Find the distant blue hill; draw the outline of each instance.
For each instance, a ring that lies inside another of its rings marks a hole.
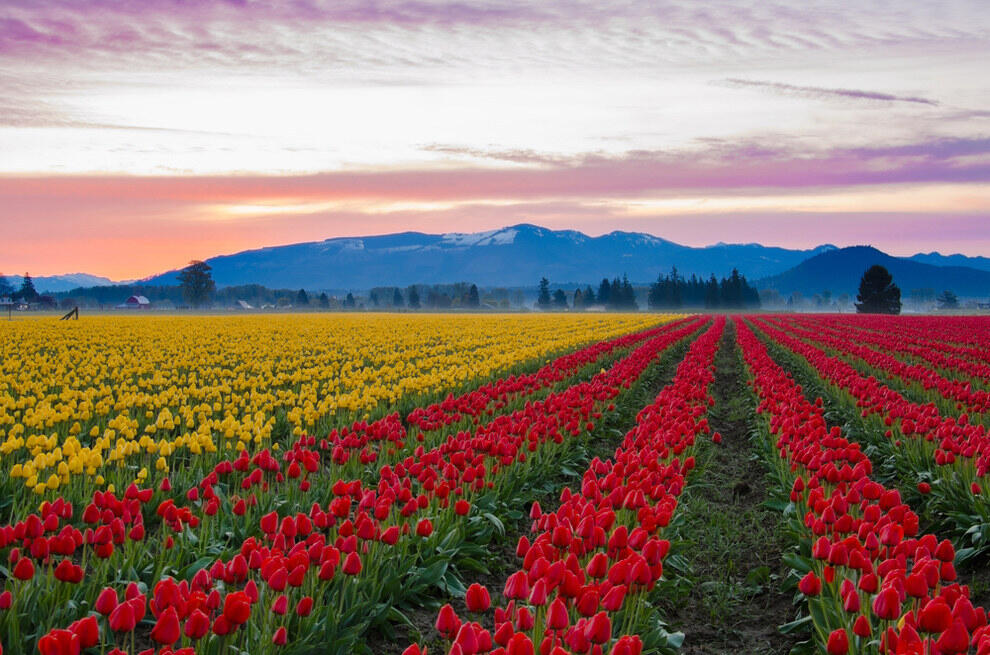
[[[887,268],[902,293],[902,298],[906,298],[912,289],[929,288],[939,292],[948,288],[960,296],[983,298],[990,298],[990,271],[967,266],[938,266],[917,261],[916,256],[911,258],[896,258],[869,246],[857,246],[833,250],[818,254],[782,273],[757,280],[756,285],[759,289],[772,288],[787,296],[796,291],[809,295],[829,289],[834,295],[845,293],[855,296],[863,272],[872,265],[878,264]]]
[[[751,280],[780,273],[817,254],[836,249],[829,244],[808,250],[795,250],[751,244],[721,244],[705,247],[688,247],[647,234],[616,231],[596,238],[571,230],[556,231],[525,223],[487,232],[435,234],[413,232],[354,238],[335,238],[322,241],[258,249],[207,259],[218,287],[254,283],[274,288],[339,289],[366,289],[377,286],[468,281],[484,286],[533,286],[545,275],[554,284],[576,283],[597,284],[602,278],[625,274],[635,283],[650,282],[676,265],[681,275],[726,276],[734,266]],[[170,271],[142,281],[154,285],[175,284],[178,271]]]
[[[938,266],[957,266],[973,268],[985,271],[990,271],[990,258],[978,256],[967,256],[959,254],[943,255],[938,252],[935,251],[927,253],[919,253],[907,258],[913,261],[926,264]]]
[[[83,273],[32,277],[32,281],[37,291],[42,294],[63,292],[82,287],[109,286],[115,284],[110,279]],[[6,275],[7,282],[15,289],[20,289],[24,277],[20,275]]]

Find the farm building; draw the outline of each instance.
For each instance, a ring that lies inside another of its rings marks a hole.
[[[119,309],[150,309],[151,304],[147,297],[140,295],[133,295],[128,298],[122,303],[115,307]]]

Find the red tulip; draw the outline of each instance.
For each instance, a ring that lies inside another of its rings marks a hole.
[[[81,651],[81,646],[79,636],[68,630],[59,629],[51,631],[39,639],[37,646],[41,655],[78,655]]]
[[[546,603],[548,595],[546,582],[543,578],[539,578],[533,586],[529,599],[530,604],[539,607],[543,606]]]
[[[10,590],[6,590],[0,594],[0,611],[4,611],[9,609],[12,604],[12,594]]]
[[[856,620],[853,627],[853,633],[862,638],[866,638],[872,635],[872,630],[871,625],[866,616],[860,615]]]
[[[94,609],[102,615],[107,616],[115,609],[118,603],[118,598],[116,592],[112,589],[108,587],[103,589],[99,595],[94,605]]]
[[[596,579],[602,579],[608,574],[608,558],[605,553],[598,552],[590,560],[586,570],[589,576]]]
[[[643,647],[640,637],[635,635],[631,636],[627,635],[619,638],[609,655],[641,655]]]
[[[356,552],[350,552],[347,557],[342,568],[343,572],[348,575],[358,575],[362,570],[362,562]]]
[[[937,639],[936,644],[941,653],[948,655],[967,652],[969,645],[970,635],[961,619],[955,619],[949,628]]]
[[[74,622],[69,629],[79,637],[80,647],[84,649],[90,648],[99,643],[100,638],[98,621],[95,616],[91,615],[87,617]]]
[[[947,630],[951,625],[953,621],[952,611],[943,597],[937,597],[929,602],[923,607],[918,616],[918,626],[922,632],[933,634],[939,634]]]
[[[179,640],[181,636],[181,632],[180,625],[177,613],[174,607],[168,607],[159,617],[151,632],[151,638],[161,644],[170,645]]]
[[[24,581],[32,579],[35,573],[35,567],[33,561],[26,557],[22,557],[16,564],[13,570],[13,576],[20,580]]]
[[[618,585],[610,589],[601,600],[602,607],[611,612],[616,612],[622,607],[627,590],[626,585]]]
[[[304,596],[297,604],[295,611],[298,616],[303,617],[309,616],[312,610],[314,601],[312,597],[308,596]]]
[[[428,537],[432,534],[433,530],[433,526],[432,522],[428,519],[424,519],[419,520],[416,526],[416,532],[417,536],[424,537]]]
[[[535,624],[535,617],[529,609],[528,607],[522,607],[517,610],[516,619],[516,628],[520,631],[527,631],[532,629]]]
[[[272,638],[272,642],[274,645],[281,646],[287,644],[287,631],[285,627],[281,625],[275,632]]]
[[[451,652],[456,648],[460,648],[463,653],[476,653],[478,649],[478,641],[473,626],[468,623],[463,623],[457,632]]]
[[[118,604],[110,614],[108,619],[111,630],[115,632],[129,632],[133,630],[137,622],[132,604],[128,602]]]
[[[284,591],[288,583],[288,572],[284,567],[280,567],[272,572],[266,581],[268,586],[273,590],[279,592]]]
[[[69,559],[63,559],[55,568],[53,573],[55,578],[60,581],[72,584],[77,584],[82,580],[83,574],[82,568],[74,564]]]
[[[237,626],[233,624],[224,616],[220,614],[214,622],[212,629],[213,633],[219,636],[224,636],[235,630]]]
[[[873,611],[876,616],[881,619],[891,621],[899,618],[901,611],[901,603],[897,590],[890,587],[884,587],[873,601]]]
[[[600,600],[598,591],[593,588],[589,588],[582,592],[576,604],[576,608],[581,616],[588,617],[592,616],[598,611]]]
[[[569,615],[565,603],[559,597],[550,603],[547,613],[547,630],[563,630],[567,628],[569,624]]]
[[[611,637],[611,622],[607,614],[604,611],[597,614],[589,620],[585,628],[585,635],[589,641],[595,644],[602,644],[607,642]]]
[[[250,616],[251,609],[250,604],[250,600],[245,592],[239,591],[228,594],[224,601],[223,616],[228,622],[234,626],[240,625],[246,622]]]
[[[278,514],[274,511],[261,517],[260,522],[260,527],[263,533],[271,535],[275,533],[278,527]]]
[[[534,645],[529,637],[521,633],[515,633],[510,640],[506,648],[506,655],[534,655]]]
[[[821,591],[821,582],[817,575],[813,571],[809,571],[799,582],[798,587],[802,594],[810,597],[817,596]]]
[[[829,635],[826,648],[828,655],[847,655],[849,650],[849,642],[847,632],[843,629],[836,629]]]
[[[530,592],[529,581],[524,571],[518,571],[507,578],[503,594],[506,598],[511,600],[515,599],[520,600],[528,599]]]
[[[472,583],[467,590],[465,600],[468,611],[477,613],[486,611],[490,608],[491,602],[490,595],[486,587],[476,583]]]
[[[186,620],[184,628],[184,633],[187,638],[194,640],[202,639],[210,629],[210,621],[209,616],[199,609],[195,609],[190,614]]]
[[[461,623],[451,605],[445,604],[440,610],[436,621],[435,626],[439,633],[446,639],[452,639],[455,634],[459,629]]]
[[[398,526],[390,526],[381,534],[381,541],[386,544],[391,546],[396,544],[400,535]]]

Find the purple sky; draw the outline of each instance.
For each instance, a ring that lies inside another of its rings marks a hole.
[[[198,258],[264,245],[411,229],[435,232],[481,230],[525,221],[599,234],[616,229],[640,230],[693,245],[736,240],[799,247],[869,243],[897,255],[932,250],[990,255],[990,90],[984,64],[990,57],[990,14],[980,2],[627,2],[377,2],[359,1],[6,0],[0,8],[0,215],[6,243],[0,266],[5,273],[86,271],[119,279],[143,276]]]

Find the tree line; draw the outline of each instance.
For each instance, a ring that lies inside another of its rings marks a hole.
[[[584,290],[576,288],[569,298],[567,293],[559,288],[551,294],[549,280],[545,277],[540,280],[538,287],[537,307],[545,310],[561,310],[570,308],[581,309],[598,305],[608,309],[634,311],[639,308],[634,287],[629,281],[625,274],[621,279],[617,277],[610,281],[607,277],[602,279],[597,292],[588,284]]]
[[[0,274],[0,297],[7,297],[15,301],[21,301],[29,303],[38,302],[42,296],[37,292],[32,279],[29,273],[25,273],[20,288],[16,289],[3,274]]]
[[[674,266],[669,274],[660,274],[656,282],[651,285],[648,300],[650,309],[675,309],[686,307],[713,309],[739,309],[760,307],[759,292],[734,268],[729,276],[718,279],[712,273],[707,281],[693,274],[688,278],[682,277]]]

